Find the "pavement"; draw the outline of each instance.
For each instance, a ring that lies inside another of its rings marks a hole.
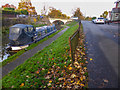
[[[0,75],[3,75],[1,76],[3,77],[9,73],[11,71],[21,64],[23,63],[28,59],[33,56],[35,55],[33,54],[37,54],[36,53],[44,48],[50,44],[65,32],[69,27],[68,26],[63,30],[61,31],[51,38],[50,38],[37,46],[34,48],[28,51],[27,51],[20,56],[15,60],[14,61],[9,63],[3,67],[2,68],[2,74],[1,73],[0,71]]]
[[[87,67],[88,69],[89,78],[88,87],[91,88],[116,88],[120,87],[118,86],[119,84],[117,83],[120,83],[118,79],[120,76],[118,74],[118,47],[120,47],[120,43],[118,41],[118,33],[120,29],[120,27],[116,24],[109,24],[111,25],[103,24],[94,24],[90,21],[82,21],[84,31],[86,40],[87,51],[88,63]],[[89,59],[92,58],[91,60]]]

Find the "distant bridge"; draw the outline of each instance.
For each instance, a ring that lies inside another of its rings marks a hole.
[[[60,21],[64,22],[64,24],[69,21],[72,21],[72,19],[66,19],[54,18],[49,18],[50,23],[53,23],[55,21]]]

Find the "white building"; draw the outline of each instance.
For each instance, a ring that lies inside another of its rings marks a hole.
[[[111,21],[120,21],[120,0],[118,0],[114,3],[116,4],[115,9],[114,7],[110,13],[110,17]]]

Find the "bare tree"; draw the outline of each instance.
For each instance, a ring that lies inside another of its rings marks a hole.
[[[42,16],[46,16],[47,12],[48,9],[46,4],[44,4],[42,11],[41,9],[41,14]]]

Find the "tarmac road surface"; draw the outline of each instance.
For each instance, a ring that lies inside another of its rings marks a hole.
[[[118,31],[120,30],[120,26],[117,24],[109,24],[111,25],[105,24],[95,24],[90,21],[82,21],[84,31],[86,38],[87,53],[88,59],[88,66],[89,80],[88,84],[89,88],[118,88],[118,86],[120,83],[120,81],[118,85],[118,82],[118,51],[118,47],[120,47],[120,43],[118,41]],[[89,59],[92,58],[92,60]]]

